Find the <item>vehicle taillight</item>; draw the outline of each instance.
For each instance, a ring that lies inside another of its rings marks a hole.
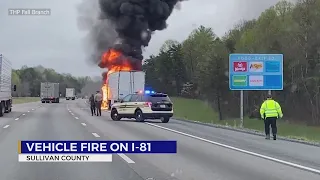
[[[144,106],[147,107],[151,107],[152,105],[152,103],[150,102],[145,102]]]

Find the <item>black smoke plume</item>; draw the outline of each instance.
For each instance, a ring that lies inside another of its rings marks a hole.
[[[164,30],[167,26],[166,21],[172,12],[175,6],[180,0],[99,0],[99,3],[101,11],[100,19],[107,19],[111,21],[115,25],[115,29],[118,34],[118,38],[120,38],[122,42],[115,45],[115,48],[121,50],[125,55],[130,56],[136,59],[141,60],[143,59],[142,52],[142,47],[148,46],[149,42],[151,38],[151,33],[157,30]]]
[[[141,62],[143,58],[142,53],[142,48],[148,46],[151,39],[151,36],[154,31],[165,29],[167,26],[166,21],[171,14],[176,5],[183,0],[99,0],[98,1],[98,5],[96,1],[94,7],[99,6],[98,15],[94,12],[95,16],[90,18],[84,13],[89,13],[89,11],[84,11],[83,9],[88,9],[88,3],[96,0],[88,0],[79,8],[82,8],[80,19],[81,27],[86,30],[90,28],[89,39],[92,46],[90,47],[94,53],[92,53],[91,57],[98,60],[94,61],[98,63],[103,52],[107,51],[110,47],[120,51],[132,61],[137,61]]]

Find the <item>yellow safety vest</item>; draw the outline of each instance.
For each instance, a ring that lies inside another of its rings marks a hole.
[[[278,119],[279,115],[281,118],[283,115],[282,116],[282,111],[280,106],[276,101],[272,100],[266,100],[261,106],[260,113],[262,118],[273,117],[277,117]]]

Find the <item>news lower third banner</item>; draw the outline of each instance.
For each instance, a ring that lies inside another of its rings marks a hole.
[[[168,154],[177,153],[177,141],[19,141],[18,146],[19,162],[112,162],[112,154],[118,154],[116,153],[127,154]]]

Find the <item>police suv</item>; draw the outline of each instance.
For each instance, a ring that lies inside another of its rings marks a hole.
[[[156,93],[153,91],[148,91],[143,92],[138,92],[134,94],[130,94],[126,96],[119,102],[114,103],[111,107],[111,117],[114,121],[118,121],[122,118],[135,118],[137,122],[142,122],[146,119],[160,119],[164,123],[168,123],[170,119],[173,115],[173,105],[170,99],[167,94],[160,93]]]

